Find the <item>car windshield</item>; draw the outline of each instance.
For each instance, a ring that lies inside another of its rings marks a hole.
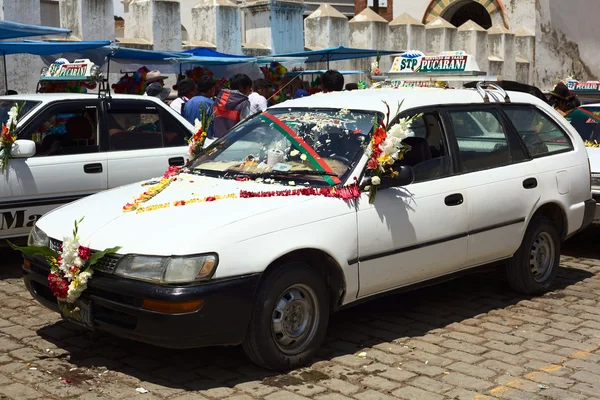
[[[584,140],[589,141],[600,141],[600,107],[581,107],[568,114],[566,118],[573,126]]]
[[[8,113],[11,108],[17,103],[21,105],[21,110],[19,114],[19,119],[22,119],[24,117],[34,108],[41,102],[37,101],[33,101],[14,99],[9,100],[7,99],[2,99],[0,102],[0,123],[4,125],[8,122]]]
[[[375,112],[353,111],[346,109],[309,109],[275,108],[258,115],[235,127],[221,140],[208,147],[190,166],[191,172],[208,174],[228,178],[237,178],[245,176],[253,178],[280,179],[285,183],[294,179],[322,183],[337,184],[344,181],[364,152],[374,127],[375,118],[379,118]]]

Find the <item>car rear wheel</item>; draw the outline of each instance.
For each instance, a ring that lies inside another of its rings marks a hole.
[[[311,267],[303,263],[291,262],[280,266],[269,274],[261,284],[256,297],[256,302],[243,345],[245,352],[253,362],[268,369],[282,371],[302,366],[312,358],[324,340],[329,316],[329,295],[323,278]]]
[[[532,219],[524,236],[522,244],[509,262],[506,269],[508,282],[514,290],[527,294],[542,293],[549,290],[558,270],[560,258],[560,238],[555,226],[548,218],[541,216]]]

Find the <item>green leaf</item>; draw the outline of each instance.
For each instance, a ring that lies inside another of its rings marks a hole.
[[[121,249],[121,246],[117,246],[112,248],[106,249],[102,251],[98,251],[92,254],[89,259],[87,265],[88,268],[90,268],[94,265],[102,258],[106,255],[115,253]]]
[[[60,255],[48,247],[44,246],[24,246],[20,247],[15,245],[9,241],[6,241],[12,249],[20,252],[29,257],[34,257],[32,256],[40,255],[45,257],[49,257],[58,258]]]

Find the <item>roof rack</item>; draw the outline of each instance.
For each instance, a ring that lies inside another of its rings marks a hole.
[[[98,66],[88,59],[78,59],[71,63],[66,59],[61,58],[54,61],[50,66],[42,68],[40,79],[37,84],[36,93],[39,93],[42,86],[46,83],[79,83],[86,88],[93,89],[98,88],[98,98],[106,98],[111,96],[109,83]]]

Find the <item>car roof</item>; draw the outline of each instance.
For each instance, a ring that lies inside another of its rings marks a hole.
[[[0,100],[14,100],[39,101],[46,102],[60,100],[97,99],[99,94],[95,93],[91,93],[87,94],[79,93],[37,93],[35,94],[21,94],[5,96],[0,96]],[[120,99],[147,100],[156,102],[160,102],[160,100],[151,96],[119,94],[111,94],[111,98]]]
[[[387,102],[393,114],[396,110],[397,104],[403,100],[402,109],[404,110],[419,107],[449,104],[484,104],[483,99],[475,89],[412,88],[389,89],[371,89],[324,93],[320,93],[284,102],[270,108],[346,108],[354,110],[376,111],[386,113],[387,109],[383,101]],[[507,93],[513,103],[533,104],[544,108],[548,105],[542,100],[528,93],[508,91]]]

